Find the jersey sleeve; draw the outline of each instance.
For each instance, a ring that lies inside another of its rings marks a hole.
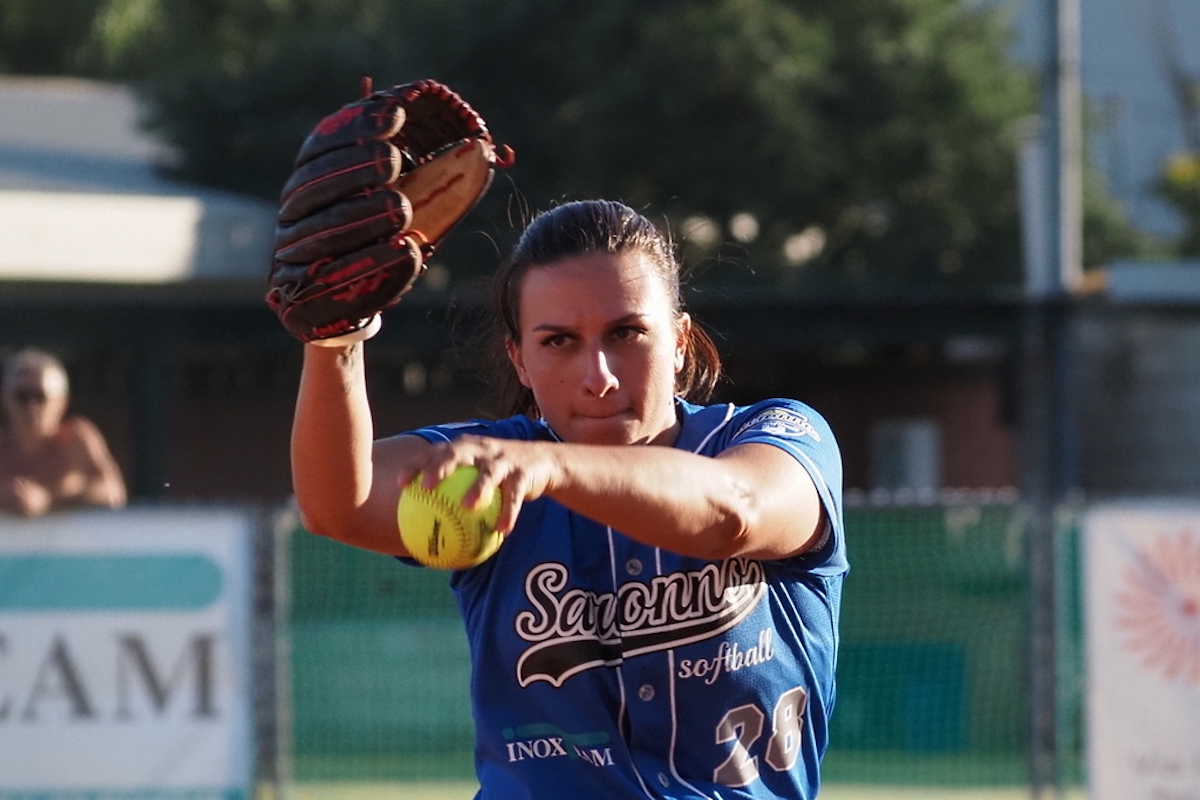
[[[800,556],[808,568],[835,575],[846,570],[846,564],[842,507],[842,465],[840,453],[833,431],[821,415],[803,403],[787,399],[772,399],[746,407],[732,420],[731,435],[725,447],[751,443],[769,444],[787,452],[803,466],[813,481],[826,513],[827,526],[821,543],[811,551]]]
[[[496,438],[530,440],[546,437],[540,432],[541,425],[525,416],[516,416],[507,419],[497,420],[480,419],[427,426],[409,431],[405,435],[414,435],[422,438],[431,443],[448,442],[462,435],[488,436]]]

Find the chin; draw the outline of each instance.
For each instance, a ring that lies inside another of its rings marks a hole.
[[[581,444],[604,445],[626,445],[638,443],[640,438],[644,438],[639,421],[622,417],[601,419],[576,417],[570,421],[567,427],[568,436],[564,437],[567,441]]]

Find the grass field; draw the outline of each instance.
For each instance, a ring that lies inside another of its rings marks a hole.
[[[1031,800],[1022,753],[1009,751],[993,753],[923,754],[837,750],[828,754],[822,769],[824,781],[819,800]],[[375,780],[310,779],[296,781],[287,796],[278,799],[270,792],[261,792],[258,800],[472,800],[478,787],[475,781],[449,777],[467,774],[465,753],[436,764],[445,770],[446,780],[412,779]],[[399,776],[403,767],[415,768],[413,764],[393,759],[352,761],[362,775],[388,766]],[[357,774],[346,770],[345,759],[335,762],[304,761],[307,770],[322,767],[341,777]],[[1078,784],[1036,800],[1085,800],[1086,793]]]
[[[323,783],[305,783],[296,785],[290,797],[282,800],[471,800],[478,786],[473,782],[437,782],[421,783],[399,782],[327,782]],[[846,784],[827,784],[821,789],[820,800],[1030,800],[1030,790],[1028,786],[974,787],[883,786]],[[1056,796],[1055,800],[1084,800],[1085,792],[1077,788]]]

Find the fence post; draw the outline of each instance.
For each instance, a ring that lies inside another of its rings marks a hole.
[[[1029,757],[1031,792],[1034,799],[1056,796],[1059,783],[1057,657],[1056,517],[1060,506],[1076,480],[1071,398],[1073,389],[1070,353],[1070,298],[1031,299],[1024,305],[1022,325],[1022,388],[1021,417],[1023,458],[1021,495],[1028,510],[1027,553],[1030,583],[1029,614]]]
[[[291,538],[299,523],[295,508],[289,504],[275,513],[273,532],[274,544],[273,575],[274,597],[274,694],[275,728],[273,760],[274,770],[275,800],[291,800],[294,794],[292,702],[291,639]]]

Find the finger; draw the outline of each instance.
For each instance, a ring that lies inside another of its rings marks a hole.
[[[387,186],[401,175],[401,153],[394,144],[384,141],[370,141],[360,145],[353,145],[332,150],[297,168],[289,178],[282,191],[279,221],[286,224],[292,224],[337,201]]]
[[[446,444],[434,444],[417,459],[406,463],[395,471],[396,485],[402,490],[410,484],[426,490],[436,487],[440,481],[436,476],[437,471],[445,456]]]
[[[497,531],[506,536],[510,534],[514,528],[525,498],[526,490],[524,480],[515,475],[500,485],[501,507],[496,526]]]
[[[475,459],[472,465],[477,471],[477,476],[475,481],[462,498],[462,505],[469,510],[478,511],[490,502],[495,493],[499,490],[505,474],[509,473],[509,466],[484,454],[476,454]]]
[[[396,484],[398,488],[403,489],[413,482],[421,472],[420,468],[416,466],[402,469],[396,474]]]
[[[442,481],[456,470],[463,463],[457,454],[452,443],[439,443],[428,449],[423,459],[416,465],[413,475],[414,479],[419,478],[421,488],[427,491],[435,489]]]
[[[374,242],[386,240],[411,226],[413,210],[411,200],[403,194],[388,190],[381,190],[370,194],[353,197],[311,216],[302,218],[294,223],[280,225],[276,230],[274,259],[287,263],[307,266],[333,255],[342,255],[367,246]]]
[[[439,461],[434,456],[433,449],[422,458],[399,469],[396,474],[397,485],[402,489],[410,485],[417,486],[424,489],[432,489],[440,482],[436,479],[430,480],[430,473],[436,470]]]
[[[457,462],[451,461],[443,461],[436,465],[428,467],[421,472],[421,485],[424,490],[433,490],[444,480],[452,474],[461,465]]]

